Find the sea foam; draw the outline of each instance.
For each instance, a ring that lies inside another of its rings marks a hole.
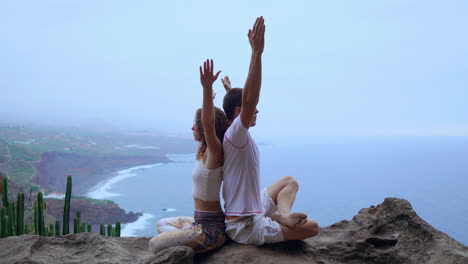
[[[137,236],[136,231],[140,230],[151,224],[151,219],[155,219],[153,215],[148,213],[144,213],[143,215],[139,217],[137,221],[123,225],[121,232],[121,237],[126,237]]]

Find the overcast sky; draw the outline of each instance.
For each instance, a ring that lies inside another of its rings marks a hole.
[[[243,87],[251,54],[246,34],[257,16],[264,15],[266,25],[266,40],[263,63],[263,79],[256,133],[269,136],[316,135],[468,135],[468,1],[417,1],[399,0],[377,1],[154,1],[90,1],[78,0],[32,1],[1,1],[0,9],[0,121],[30,121],[65,124],[113,125],[123,128],[149,128],[167,132],[190,133],[195,110],[201,106],[202,89],[199,83],[198,66],[207,58],[213,58],[217,69],[230,76],[234,86]],[[219,80],[215,83],[216,105],[221,107],[224,91]]]

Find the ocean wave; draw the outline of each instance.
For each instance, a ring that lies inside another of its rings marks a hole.
[[[188,154],[166,154],[166,156],[171,162],[176,163],[194,163],[196,154],[195,153],[192,153]]]
[[[142,169],[146,169],[162,165],[162,163],[155,163],[157,164],[144,165],[132,167],[128,169],[121,170],[116,172],[116,176],[108,180],[101,184],[98,184],[96,188],[87,193],[88,197],[96,199],[105,199],[113,197],[120,196],[121,195],[117,193],[113,193],[109,191],[112,186],[116,183],[121,181],[127,178],[134,177],[139,175],[135,172]]]
[[[147,226],[151,224],[151,219],[154,219],[154,216],[148,213],[144,213],[141,217],[139,217],[137,221],[131,223],[125,224],[122,227],[121,233],[121,237],[128,237],[137,236],[136,231],[143,229]]]
[[[132,144],[134,145],[126,145],[127,148],[145,149],[160,149],[160,147],[158,146],[148,146],[138,145]]]

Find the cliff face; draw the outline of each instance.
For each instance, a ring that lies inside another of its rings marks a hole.
[[[145,164],[151,164],[161,162],[168,162],[168,160],[164,155],[138,156],[122,156],[118,155],[98,156],[89,156],[60,152],[46,152],[41,155],[41,160],[37,166],[37,175],[33,178],[39,185],[50,190],[55,191],[64,192],[66,188],[66,178],[69,174],[73,176],[73,195],[82,195],[94,186],[109,176],[117,170]]]
[[[122,223],[127,223],[135,221],[143,214],[131,212],[127,213],[115,203],[109,202],[96,201],[92,202],[83,198],[73,198],[71,201],[70,222],[72,227],[74,217],[78,209],[81,213],[81,221],[88,224],[92,224],[93,226],[94,232],[99,232],[94,227],[101,223],[108,224],[115,224],[116,220]],[[47,213],[52,215],[57,219],[61,220],[63,216],[64,201],[56,199],[45,199],[47,206]]]
[[[429,225],[417,215],[408,201],[394,198],[387,198],[382,204],[363,209],[350,221],[344,220],[322,229],[318,236],[304,241],[292,241],[258,247],[250,245],[242,245],[231,242],[216,251],[193,257],[193,252],[190,248],[182,247],[171,248],[154,255],[148,252],[149,238],[110,238],[88,233],[58,237],[23,236],[0,239],[0,263],[194,263],[253,263],[257,264],[270,263],[309,263],[332,264],[349,263],[353,264],[380,263],[398,264],[423,263],[439,263],[462,264],[468,263],[468,248]]]

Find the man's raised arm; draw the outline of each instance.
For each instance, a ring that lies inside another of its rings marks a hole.
[[[264,48],[264,40],[265,26],[263,17],[258,17],[252,29],[249,29],[248,36],[252,51],[252,52],[249,70],[246,82],[243,90],[241,111],[240,116],[242,124],[245,128],[249,128],[255,115],[260,93],[262,72],[261,58]]]

